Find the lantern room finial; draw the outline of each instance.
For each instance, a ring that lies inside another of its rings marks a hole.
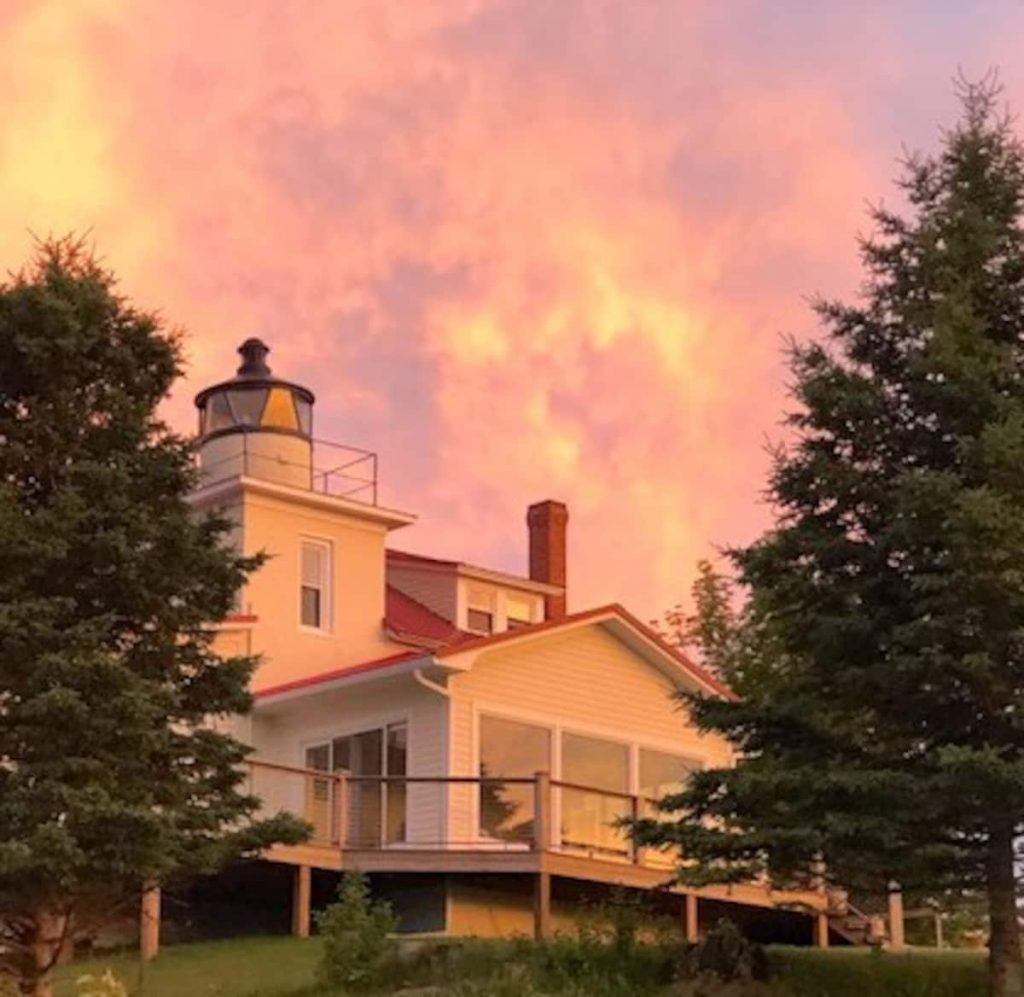
[[[256,337],[250,337],[242,343],[237,352],[242,356],[243,362],[237,371],[238,377],[255,378],[268,378],[271,374],[271,370],[266,363],[266,358],[270,351],[269,347],[260,339]]]

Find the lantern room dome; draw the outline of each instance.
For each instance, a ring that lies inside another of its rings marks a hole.
[[[199,415],[199,435],[204,440],[231,433],[261,431],[289,434],[312,439],[312,410],[314,395],[309,389],[273,376],[266,362],[269,347],[259,338],[249,338],[237,349],[243,360],[233,379],[209,387],[198,393],[195,400]]]

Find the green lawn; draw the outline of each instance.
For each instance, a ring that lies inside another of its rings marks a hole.
[[[914,949],[902,954],[885,954],[859,948],[839,948],[824,952],[815,949],[773,948],[768,951],[780,979],[785,981],[782,993],[796,997],[946,997],[983,997],[987,990],[986,954],[976,951],[937,951],[933,949]]]
[[[319,949],[317,940],[303,940],[290,937],[255,937],[235,940],[192,944],[165,947],[158,958],[146,967],[144,977],[140,980],[138,960],[130,953],[74,963],[61,967],[55,997],[73,997],[77,994],[76,979],[86,973],[100,975],[107,967],[136,994],[146,997],[288,997],[311,991]]]
[[[320,947],[316,939],[304,941],[287,937],[267,937],[166,947],[157,960],[148,966],[140,989],[139,962],[129,953],[62,966],[55,997],[76,997],[75,980],[84,973],[100,974],[109,967],[138,997],[330,997],[312,985]],[[978,953],[919,950],[903,955],[883,955],[860,950],[840,949],[824,952],[811,949],[772,948],[769,957],[780,973],[769,986],[751,988],[749,997],[974,997],[986,993],[984,957]],[[478,946],[478,954],[456,964],[467,980],[479,970],[489,976],[488,963],[501,963],[501,976],[515,975],[513,951],[496,942],[492,955],[488,944]],[[474,995],[511,994],[509,989],[494,991],[484,979],[462,992]],[[693,992],[685,985],[663,991],[666,997],[686,997]],[[730,997],[745,997],[747,990],[729,990]]]

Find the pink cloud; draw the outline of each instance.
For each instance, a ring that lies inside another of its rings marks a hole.
[[[191,427],[191,392],[233,368],[235,344],[253,332],[271,341],[274,366],[317,390],[320,433],[381,451],[384,498],[423,517],[405,542],[424,550],[522,568],[526,502],[552,495],[572,506],[573,605],[617,599],[650,616],[684,596],[696,561],[716,544],[749,539],[768,519],[758,500],[765,469],[763,439],[774,432],[785,399],[778,333],[813,331],[803,296],[816,291],[847,294],[857,281],[854,235],[864,224],[864,200],[885,193],[902,137],[929,139],[954,110],[948,83],[959,24],[933,30],[926,5],[894,11],[853,6],[570,2],[316,3],[288,6],[266,0],[205,4],[95,0],[75,6],[30,2],[5,6],[0,23],[11,55],[0,67],[5,103],[0,143],[0,262],[17,267],[34,232],[88,229],[132,296],[187,329],[191,371],[167,410],[179,426]],[[964,34],[972,60],[999,55],[999,32]],[[923,53],[907,44],[928,27]]]

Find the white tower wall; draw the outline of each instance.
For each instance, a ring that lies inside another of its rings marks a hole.
[[[214,436],[203,441],[198,449],[201,484],[206,485],[235,476],[244,476],[309,490],[312,486],[312,445],[309,439],[296,435],[259,430],[247,432],[234,432]]]

